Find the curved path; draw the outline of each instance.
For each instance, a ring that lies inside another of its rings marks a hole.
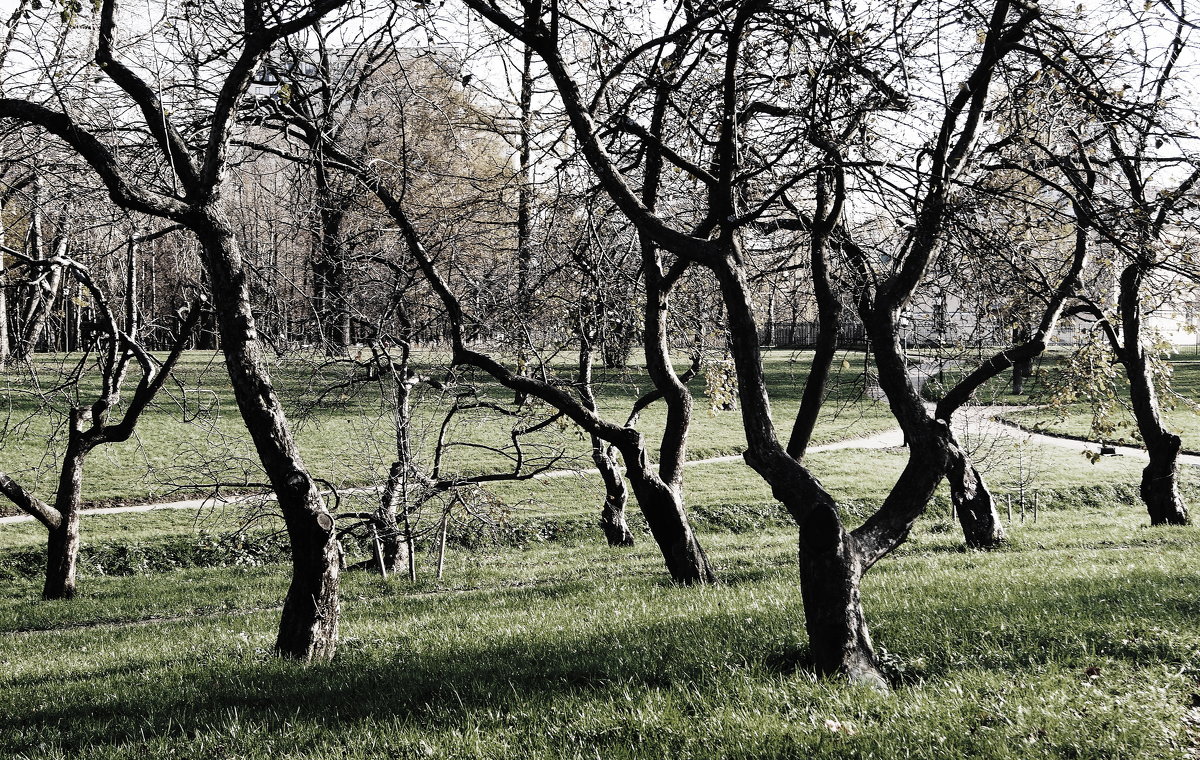
[[[1078,452],[1099,450],[1098,443],[1036,433],[995,417],[1035,408],[1026,406],[972,406],[962,408],[954,421],[955,434],[961,436],[1007,437],[1028,442],[1069,449]],[[209,498],[137,505],[82,510],[82,515],[97,515],[145,512],[161,510],[193,510],[214,509],[243,502],[245,497]],[[903,435],[898,427],[877,434],[809,447],[808,454],[851,449],[885,449],[903,447]],[[566,469],[538,474],[536,479],[554,479],[599,473],[596,469]],[[689,461],[685,465],[691,467],[717,463],[741,462],[742,455],[730,455]],[[1119,455],[1148,460],[1147,451],[1133,447],[1117,446],[1116,451]],[[0,525],[32,521],[34,517],[27,515],[0,517]],[[1182,464],[1200,467],[1200,455],[1180,454],[1178,462]],[[379,492],[381,486],[344,489],[340,492],[346,494]]]
[[[81,510],[81,515],[99,515],[146,512],[161,510],[194,510],[213,509],[244,502],[247,497],[230,496],[217,498],[212,497],[148,504],[88,509]],[[849,449],[878,449],[900,447],[904,441],[899,427],[870,436],[850,439],[819,446],[809,447],[809,453]],[[547,472],[535,475],[534,479],[557,479],[599,473],[597,469],[566,469]],[[744,460],[740,454],[687,461],[685,466],[691,467],[715,463],[738,462]],[[379,492],[382,486],[340,489],[341,494],[355,494]],[[33,516],[23,515],[0,517],[0,525],[32,521]],[[262,498],[258,495],[252,498]]]
[[[1101,445],[1096,442],[1039,433],[1024,428],[1015,423],[998,418],[1014,412],[1025,411],[1036,408],[1027,406],[977,406],[964,408],[960,415],[964,419],[955,421],[956,433],[965,426],[976,434],[992,436],[1007,436],[1040,444],[1072,450],[1078,452],[1089,451],[1098,453]],[[1116,455],[1125,456],[1148,461],[1149,457],[1147,450],[1135,447],[1114,445]],[[1200,455],[1190,454],[1179,454],[1178,459],[1179,464],[1200,467]]]

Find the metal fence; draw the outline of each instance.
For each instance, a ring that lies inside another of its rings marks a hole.
[[[769,323],[760,329],[759,341],[761,346],[788,348],[807,348],[815,346],[819,330],[819,324],[815,322],[795,322],[781,323]],[[839,327],[838,342],[840,346],[865,346],[866,341],[865,330],[861,324],[854,322],[843,322]]]

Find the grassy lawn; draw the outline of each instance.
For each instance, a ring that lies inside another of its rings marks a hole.
[[[1118,457],[1103,458],[1094,465],[1078,454],[1057,447],[1025,445],[1015,457],[996,452],[978,462],[994,492],[1001,496],[1018,492],[1023,482],[1026,491],[1047,494],[1042,504],[1047,510],[1079,505],[1075,498],[1062,505],[1056,503],[1057,494],[1075,494],[1082,489],[1092,489],[1101,497],[1137,484],[1142,465],[1133,459]],[[283,522],[268,509],[252,505],[186,510],[161,510],[149,512],[83,516],[82,530],[85,546],[136,547],[171,541],[195,542],[207,536],[220,537],[242,526],[248,514],[261,514],[255,535],[280,532]],[[829,491],[846,506],[850,523],[883,501],[907,461],[906,449],[819,451],[805,460]],[[587,536],[601,537],[595,523],[604,494],[598,475],[586,474],[571,477],[494,484],[490,492],[509,509],[508,520],[574,521],[590,531]],[[685,502],[695,511],[698,523],[721,521],[712,510],[742,507],[754,515],[776,516],[782,524],[788,520],[760,477],[741,461],[700,464],[689,467],[685,485]],[[46,533],[39,523],[28,521],[0,526],[0,556],[13,551],[41,552]],[[370,493],[342,495],[342,508],[350,512],[370,508],[376,497]],[[929,512],[933,515],[948,515],[945,486]],[[1189,467],[1181,472],[1184,488],[1200,487],[1200,483]],[[638,523],[636,502],[629,505],[630,518]]]
[[[1193,726],[1200,692],[1200,536],[1194,528],[1149,528],[1135,488],[1141,463],[1117,456],[1093,464],[1061,448],[1006,442],[1004,449],[982,447],[975,453],[996,493],[1040,492],[1039,520],[1012,518],[1009,545],[992,553],[965,552],[942,492],[902,547],[868,573],[862,590],[875,641],[894,689],[886,696],[811,677],[795,561],[795,530],[757,476],[738,460],[690,466],[684,491],[702,541],[722,580],[706,589],[673,587],[639,516],[630,515],[638,546],[623,551],[604,548],[596,522],[599,483],[589,475],[495,485],[498,524],[475,536],[472,522],[460,519],[443,580],[434,579],[432,547],[425,543],[417,583],[351,572],[344,575],[342,644],[335,662],[302,668],[269,655],[287,580],[276,519],[265,517],[248,536],[276,552],[204,555],[247,518],[244,508],[86,516],[79,598],[67,603],[37,601],[43,529],[34,522],[0,525],[0,757],[45,758],[648,758],[1192,758],[1200,749]],[[308,455],[351,484],[377,476],[359,447],[372,419],[382,419],[377,401],[362,397],[314,414],[300,427]],[[908,456],[899,450],[817,452],[806,460],[856,523],[884,498]],[[891,423],[848,382],[833,393],[842,417],[823,421],[819,440],[866,434]],[[740,451],[737,419],[698,411],[694,457]],[[148,425],[142,457],[170,456],[191,429],[162,407],[158,427]],[[779,420],[796,404],[798,363],[782,353],[772,360]],[[629,376],[613,375],[602,386],[605,407],[626,406],[639,390]],[[129,484],[134,465],[114,455],[108,482]],[[190,382],[200,386],[214,369],[189,356]],[[284,373],[292,403],[301,398],[302,376]],[[354,510],[374,497],[346,495],[342,507]],[[1189,495],[1200,486],[1190,468],[1183,472]],[[236,419],[221,413],[216,419],[233,436]]]
[[[14,758],[605,757],[1050,758],[1182,758],[1188,742],[1182,721],[1200,673],[1195,530],[1149,529],[1135,506],[1050,512],[1036,525],[1015,526],[1011,547],[992,554],[962,553],[939,517],[922,520],[909,547],[868,574],[863,597],[897,689],[888,697],[813,680],[807,673],[793,530],[778,528],[744,534],[708,533],[705,541],[725,580],[714,588],[686,589],[664,584],[657,552],[644,541],[632,551],[610,551],[591,540],[465,555],[456,559],[443,584],[390,582],[354,573],[345,579],[343,644],[335,663],[301,669],[268,656],[283,586],[281,567],[221,568],[88,580],[83,597],[69,604],[29,601],[32,584],[8,585],[0,593],[0,753]]]
[[[180,385],[144,415],[133,441],[99,448],[89,457],[84,482],[84,499],[92,504],[135,503],[202,494],[210,482],[263,482],[257,460],[242,427],[222,363],[214,353],[191,352],[175,373]],[[314,474],[340,486],[382,483],[394,455],[394,432],[390,409],[375,386],[363,385],[352,393],[335,393],[313,406],[321,389],[340,378],[333,370],[315,371],[310,364],[287,360],[272,369],[281,397],[289,410],[305,460]],[[57,458],[65,437],[61,413],[36,409],[30,395],[13,392],[0,401],[0,420],[7,420],[7,434],[0,438],[0,461],[31,490],[46,498],[55,487]],[[813,438],[816,444],[875,433],[895,426],[885,405],[862,397],[862,354],[851,354],[839,366],[829,401]],[[745,446],[737,411],[710,412],[701,376],[692,383],[697,405],[689,445],[689,457],[697,459],[740,453]],[[767,364],[777,419],[783,427],[796,412],[810,354],[786,351],[768,352]],[[651,388],[639,366],[624,370],[597,372],[597,396],[602,413],[623,423],[635,399]],[[543,451],[563,448],[567,454],[560,467],[591,466],[581,433],[573,426],[553,427],[534,442]],[[413,429],[415,445],[429,456],[447,405],[431,392],[415,407]],[[452,431],[453,437],[466,442],[497,444],[507,440],[511,419],[463,416]],[[503,468],[507,463],[476,448],[453,451],[446,464],[450,472]],[[655,448],[666,415],[660,402],[640,414],[638,425]],[[41,357],[41,383],[44,388],[64,358]],[[508,400],[512,394],[484,388],[496,400]],[[64,398],[57,398],[54,406],[61,411]]]
[[[1193,405],[1200,402],[1200,360],[1191,352],[1172,357],[1171,390],[1179,396],[1168,395],[1163,398],[1163,414],[1169,429],[1182,437],[1184,451],[1200,452],[1200,414]],[[1058,409],[1040,409],[1011,413],[1007,418],[1023,426],[1053,434],[1084,439],[1093,439],[1093,410],[1082,404],[1071,404]],[[1110,416],[1116,431],[1106,440],[1118,444],[1140,446],[1140,440],[1133,417],[1128,408],[1127,392],[1123,383],[1118,398],[1120,404]],[[1045,400],[1044,381],[1040,389],[1036,383],[1026,403],[1038,403]],[[1043,370],[1051,374],[1057,364],[1057,359],[1050,359]],[[1012,397],[1004,397],[1007,403],[1012,403]]]

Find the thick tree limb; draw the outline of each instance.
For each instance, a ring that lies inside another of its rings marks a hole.
[[[29,493],[19,484],[14,481],[7,473],[0,471],[0,492],[19,508],[31,515],[49,529],[54,531],[62,524],[62,515],[58,510]]]

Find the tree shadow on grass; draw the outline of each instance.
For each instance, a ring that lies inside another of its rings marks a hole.
[[[684,626],[677,621],[609,626],[602,634],[556,640],[552,631],[521,640],[480,640],[449,642],[431,652],[413,653],[393,643],[346,645],[335,663],[304,667],[262,656],[213,655],[202,663],[167,664],[151,681],[144,680],[136,666],[122,665],[64,675],[56,684],[39,689],[32,708],[5,720],[7,739],[0,739],[0,749],[15,750],[51,726],[56,746],[69,755],[102,745],[115,746],[157,735],[190,736],[223,724],[235,713],[240,721],[284,732],[292,722],[313,721],[333,732],[386,718],[413,721],[430,730],[453,728],[475,715],[525,710],[579,694],[604,695],[621,690],[667,690],[685,683],[700,688],[713,676],[704,653],[683,648],[682,632],[690,630],[709,640],[720,638],[718,630],[731,631],[738,617],[732,613],[695,619]],[[107,697],[102,709],[96,706],[97,694]],[[530,594],[544,602],[544,593]]]
[[[382,720],[410,722],[424,730],[450,729],[485,715],[546,711],[562,699],[616,703],[620,694],[672,691],[720,700],[721,684],[739,669],[750,679],[768,679],[809,670],[798,601],[778,614],[752,620],[737,602],[718,612],[695,613],[690,589],[658,598],[645,614],[614,620],[589,607],[599,595],[584,582],[571,582],[564,589],[526,588],[479,594],[470,601],[483,609],[502,600],[515,625],[492,636],[471,633],[428,642],[401,630],[374,641],[348,640],[335,663],[304,667],[245,650],[232,651],[218,643],[192,660],[173,659],[153,665],[150,679],[134,664],[62,673],[52,684],[8,683],[22,692],[20,715],[8,715],[0,749],[20,752],[24,743],[47,736],[65,753],[141,742],[145,736],[193,737],[234,720],[284,735],[295,722],[319,725],[332,734]],[[1141,666],[1178,659],[1187,642],[1163,636],[1154,647],[1117,645],[1124,630],[1145,630],[1150,623],[1164,631],[1189,630],[1200,606],[1178,579],[1156,572],[1134,572],[1116,579],[1077,581],[1041,586],[1002,598],[982,594],[961,599],[936,596],[907,616],[885,621],[917,654],[931,660],[928,676],[948,676],[964,662],[934,651],[939,644],[988,655],[974,665],[1012,672],[1042,661],[1073,667],[1099,655]],[[552,599],[558,601],[565,626],[521,624]],[[370,620],[385,620],[389,613],[399,618],[417,599],[396,599],[395,609],[372,610]],[[998,640],[994,622],[1007,618],[1020,622]],[[458,610],[424,609],[425,616],[451,614]],[[1146,599],[1158,600],[1152,618],[1147,616]],[[1103,611],[1089,621],[1086,610]]]

